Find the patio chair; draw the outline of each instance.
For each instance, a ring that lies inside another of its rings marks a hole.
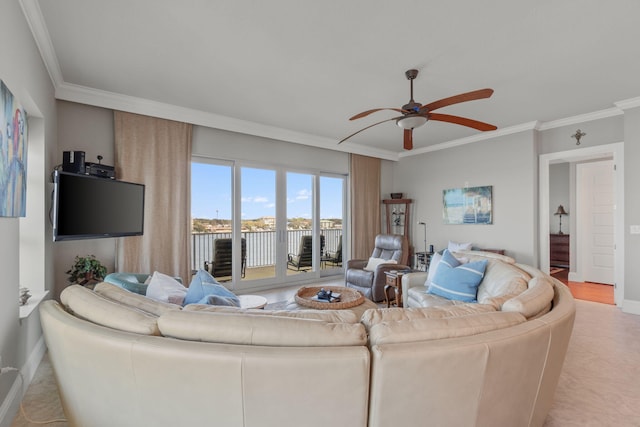
[[[287,268],[298,271],[311,268],[312,267],[313,251],[313,239],[311,235],[303,235],[300,240],[299,248],[297,254],[288,253],[288,257]],[[320,235],[320,254],[324,253],[325,239],[325,235]]]
[[[341,266],[342,264],[342,236],[339,237],[339,242],[337,248],[335,252],[327,252],[326,256],[323,257],[323,261],[326,263],[330,263],[335,266]]]
[[[204,269],[210,273],[214,278],[232,276],[232,263],[233,259],[232,250],[232,239],[228,238],[223,239],[216,239],[214,245],[214,258],[212,262],[205,261],[204,265]],[[247,255],[246,242],[246,238],[241,238],[241,254],[242,259],[241,272],[241,277],[244,279],[246,271],[246,259]]]

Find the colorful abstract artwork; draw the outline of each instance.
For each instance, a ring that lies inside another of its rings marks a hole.
[[[0,111],[0,217],[24,217],[26,213],[27,145],[27,118],[26,113],[4,83],[0,79],[0,99],[2,103]]]
[[[481,187],[474,187],[443,190],[443,216],[444,224],[492,224],[492,186],[483,186]]]

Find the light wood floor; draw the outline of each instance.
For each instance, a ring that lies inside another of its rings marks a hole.
[[[614,305],[614,295],[613,286],[609,285],[587,282],[574,282],[568,280],[569,270],[565,269],[552,275],[555,278],[566,284],[570,289],[575,299],[577,299]]]

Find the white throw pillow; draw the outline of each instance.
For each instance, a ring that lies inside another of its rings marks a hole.
[[[376,269],[378,265],[383,264],[397,264],[397,261],[392,259],[388,260],[380,258],[378,258],[370,257],[367,264],[363,269],[367,271],[375,272]]]
[[[182,285],[182,284],[172,277],[155,271],[152,276],[147,287],[146,296],[159,301],[182,305],[182,304],[187,293],[187,288]]]
[[[436,252],[437,253],[434,253],[431,259],[429,266],[427,278],[425,282],[425,286],[428,288],[430,285],[434,275],[442,256],[441,254]]]
[[[448,250],[451,252],[467,251],[472,250],[472,243],[461,243],[450,241],[449,240],[448,246]]]

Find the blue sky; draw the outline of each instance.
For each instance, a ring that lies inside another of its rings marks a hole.
[[[192,162],[192,218],[231,219],[232,200],[231,175],[232,168],[228,166],[215,165]],[[275,181],[276,173],[272,170],[249,168],[242,168],[243,189],[242,194],[242,219],[252,219],[264,216],[275,216]],[[288,172],[287,177],[287,218],[297,217],[310,218],[312,211],[312,175]],[[321,177],[321,218],[340,218],[342,214],[342,179],[330,177]]]

